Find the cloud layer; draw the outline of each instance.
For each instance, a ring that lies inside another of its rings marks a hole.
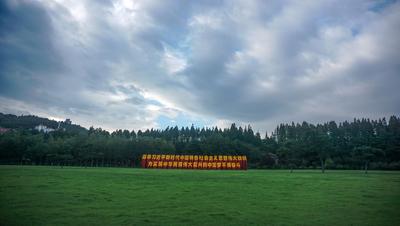
[[[163,127],[169,125],[177,125],[222,126],[231,122],[250,123],[257,129],[271,131],[277,123],[308,120],[314,122],[351,119],[355,117],[379,117],[400,113],[400,96],[397,90],[400,85],[400,43],[400,3],[396,1],[221,1],[71,1],[65,0],[43,1],[24,1],[14,0],[0,2],[0,110],[12,113],[28,113],[57,118],[70,118],[84,126],[96,125],[107,129]]]

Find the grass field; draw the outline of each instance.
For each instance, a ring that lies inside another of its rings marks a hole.
[[[0,166],[0,225],[375,225],[400,225],[400,172],[371,172],[367,175],[357,171],[332,171],[322,174],[318,171],[296,171],[292,174],[287,171],[265,170],[233,171],[205,171],[105,168],[69,168],[14,166]]]

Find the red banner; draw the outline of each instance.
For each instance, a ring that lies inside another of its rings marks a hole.
[[[142,168],[152,168],[175,169],[203,169],[226,170],[247,170],[247,156],[217,155],[177,155],[143,154],[141,162]]]

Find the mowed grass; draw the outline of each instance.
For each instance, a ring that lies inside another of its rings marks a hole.
[[[292,173],[281,170],[220,171],[168,170],[113,168],[75,168],[12,166],[0,166],[0,225],[400,225],[400,172],[370,172],[367,176],[359,171],[329,171],[322,175],[319,171],[296,171]]]

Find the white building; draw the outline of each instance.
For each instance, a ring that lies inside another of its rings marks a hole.
[[[40,132],[42,132],[46,133],[54,131],[54,129],[50,128],[49,128],[46,126],[41,124],[37,126],[34,128],[34,129]]]

